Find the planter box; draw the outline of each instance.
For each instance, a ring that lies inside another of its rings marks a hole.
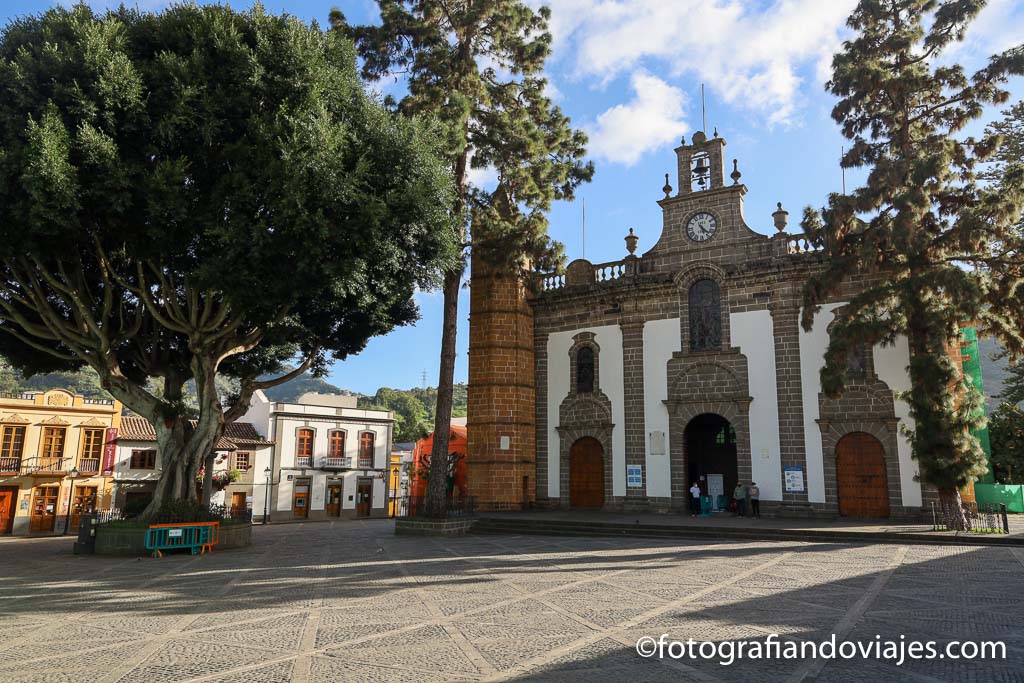
[[[472,518],[463,518],[440,520],[434,520],[410,518],[398,518],[396,522],[395,531],[396,535],[435,536],[459,536],[464,535],[472,528],[477,519]]]
[[[145,537],[147,528],[143,527],[131,528],[105,526],[96,527],[96,534],[95,553],[102,555],[136,556],[149,555],[151,551],[145,549]],[[252,533],[252,526],[246,523],[242,524],[221,525],[219,533],[219,541],[213,550],[245,547],[251,545]]]

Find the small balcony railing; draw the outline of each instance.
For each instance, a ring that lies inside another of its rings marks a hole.
[[[321,461],[321,469],[329,469],[333,470],[348,469],[350,468],[350,457],[324,457]]]
[[[360,469],[369,469],[373,467],[373,461],[372,457],[364,457],[360,456],[358,459],[358,463],[357,467]]]
[[[313,466],[313,460],[312,456],[296,456],[296,467],[308,468]]]
[[[24,459],[22,465],[22,472],[25,474],[61,474],[67,472],[67,463],[68,459],[56,457],[37,457],[33,458]]]
[[[16,474],[20,472],[21,468],[21,457],[0,457],[0,475],[5,474]]]
[[[90,474],[99,472],[99,464],[100,462],[99,458],[80,458],[78,462],[78,471],[84,474],[88,473]]]

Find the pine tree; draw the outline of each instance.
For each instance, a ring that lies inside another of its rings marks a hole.
[[[374,81],[401,73],[407,76],[408,93],[397,105],[404,114],[436,116],[447,131],[446,147],[456,184],[456,197],[451,208],[460,242],[482,252],[499,267],[513,268],[529,262],[545,265],[560,258],[560,247],[548,240],[545,213],[555,199],[572,199],[575,188],[592,177],[593,166],[583,162],[586,140],[545,94],[546,81],[541,74],[552,43],[546,26],[551,13],[545,6],[535,11],[516,0],[377,0],[381,15],[381,25],[350,27],[339,9],[332,10],[331,25],[353,37],[364,60],[363,76]],[[454,376],[459,289],[466,263],[466,252],[462,260],[445,274],[442,340],[431,466],[439,474],[430,478],[428,504],[431,514],[442,515],[445,507],[444,475],[448,450]],[[473,186],[469,178],[470,168],[495,168],[501,192],[489,193]]]
[[[812,277],[805,288],[804,328],[809,329],[819,305],[838,293],[841,282],[858,273],[881,273],[865,291],[853,297],[837,318],[822,372],[823,389],[831,395],[842,391],[846,351],[860,344],[892,343],[903,334],[909,341],[911,389],[905,395],[916,428],[910,437],[922,480],[936,487],[944,504],[959,510],[959,490],[985,470],[984,454],[969,429],[977,424],[972,412],[979,400],[946,354],[947,345],[958,344],[958,323],[975,320],[1015,355],[1024,354],[1024,265],[1021,261],[1021,236],[1015,229],[1024,201],[1024,168],[1007,165],[998,184],[980,182],[978,165],[990,160],[1001,144],[998,134],[961,138],[957,135],[989,105],[1005,103],[1009,95],[1003,87],[1008,75],[1024,73],[1024,52],[1020,47],[992,57],[986,66],[968,77],[961,65],[942,63],[943,51],[962,37],[985,3],[978,0],[862,0],[846,22],[855,34],[835,57],[828,91],[840,98],[831,115],[852,143],[841,164],[846,168],[868,168],[866,183],[847,195],[832,194],[823,210],[806,209],[802,225],[809,237],[825,248],[830,258],[824,271]]]

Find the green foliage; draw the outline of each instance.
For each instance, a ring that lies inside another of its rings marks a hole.
[[[183,439],[184,383],[194,379],[200,427],[171,455],[185,454],[193,471],[211,435],[244,412],[251,392],[274,383],[257,379],[296,358],[315,375],[323,375],[330,360],[361,351],[369,338],[415,320],[414,288],[434,286],[453,260],[456,244],[450,228],[451,177],[433,125],[387,111],[365,92],[357,74],[353,44],[340,33],[265,12],[259,5],[244,13],[222,6],[175,5],[158,15],[122,7],[102,15],[81,4],[13,21],[0,36],[0,292],[0,353],[27,375],[92,366],[107,391],[156,425],[159,438]],[[222,414],[216,379],[222,375],[238,378],[240,388]],[[165,466],[188,496],[191,477]],[[147,390],[150,378],[159,378],[160,392]]]
[[[867,183],[846,195],[832,194],[823,210],[806,209],[801,227],[830,257],[825,270],[806,284],[803,324],[808,330],[820,305],[839,296],[840,284],[853,276],[868,276],[869,287],[838,312],[822,374],[822,386],[829,395],[842,391],[846,355],[857,344],[893,343],[900,334],[909,339],[911,388],[905,396],[916,426],[912,443],[922,478],[948,493],[961,487],[985,470],[983,452],[969,430],[977,426],[977,392],[969,391],[945,353],[947,342],[957,343],[959,322],[975,320],[1014,354],[1024,353],[1021,242],[1015,227],[1024,205],[1024,170],[1018,162],[1004,166],[999,187],[979,182],[979,165],[992,160],[1001,140],[998,135],[958,138],[957,134],[989,105],[1004,103],[1009,95],[1002,87],[1008,75],[1024,73],[1024,51],[1019,47],[997,56],[972,76],[944,60],[943,50],[959,39],[985,3],[974,0],[861,0],[847,22],[855,34],[835,57],[829,91],[840,99],[832,114],[852,143],[842,161],[845,168],[866,167]]]
[[[373,397],[360,397],[358,404],[361,408],[388,410],[394,411],[396,422],[394,442],[411,442],[426,437],[433,429],[438,389],[431,387],[405,390],[386,388],[379,389]],[[467,386],[463,384],[454,384],[452,413],[453,417],[465,417],[467,408]]]
[[[1024,407],[1018,404],[1004,402],[989,418],[988,426],[990,437],[993,469],[997,483],[1006,484],[1024,484]]]

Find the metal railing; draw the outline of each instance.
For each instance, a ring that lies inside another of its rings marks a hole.
[[[7,474],[17,473],[21,471],[21,457],[0,457],[0,473]]]
[[[982,533],[1009,534],[1009,528],[1006,504],[979,503],[974,502],[962,502],[960,511],[955,503],[942,502],[938,503],[932,502],[931,507],[933,522],[933,531],[953,531],[969,533]],[[962,528],[964,524],[966,520],[966,528]]]
[[[446,507],[443,515],[437,515],[434,511],[430,510],[425,496],[404,496],[397,499],[396,517],[405,517],[435,518],[437,517],[450,518],[469,517],[475,515],[475,498],[471,496],[456,498],[449,498],[446,503]]]
[[[22,460],[22,471],[24,474],[45,473],[63,473],[67,471],[66,463],[68,459],[55,457],[35,457]]]
[[[79,458],[78,463],[78,470],[82,473],[95,473],[99,471],[99,465],[100,461],[99,458]]]

